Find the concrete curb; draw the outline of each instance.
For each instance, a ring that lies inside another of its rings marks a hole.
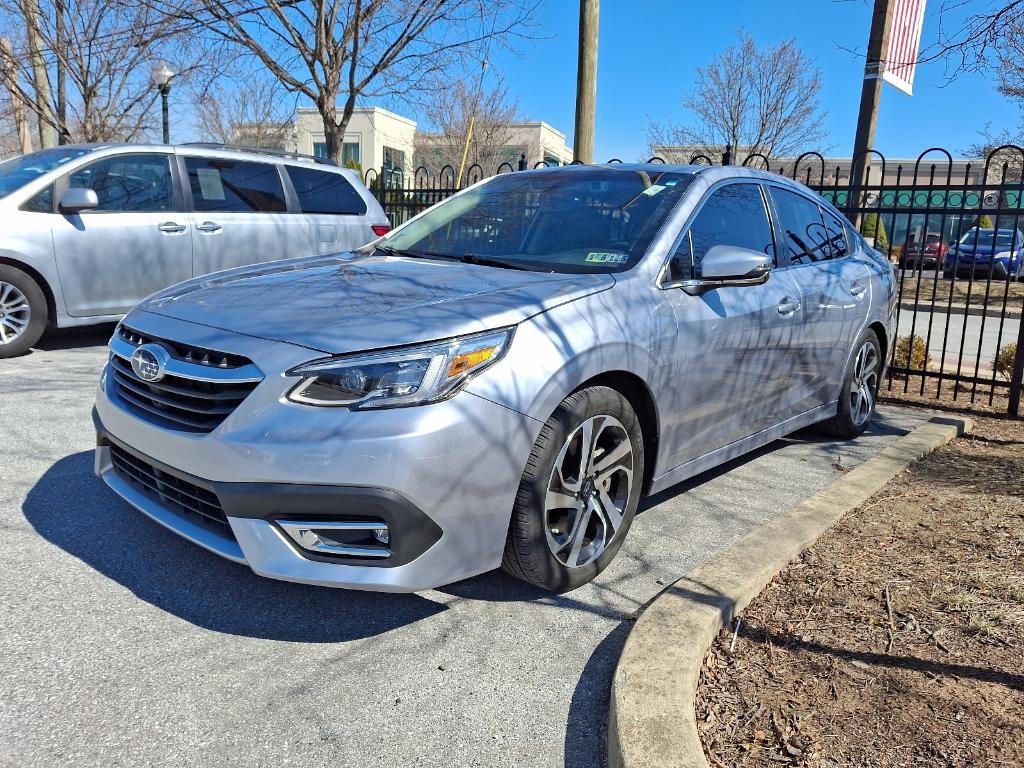
[[[931,419],[772,522],[762,525],[670,586],[648,604],[634,626],[626,642],[613,679],[610,706],[608,741],[608,768],[709,768],[695,721],[694,700],[703,660],[718,630],[749,603],[789,562],[810,546],[849,511],[864,502],[910,464],[972,429],[973,421],[965,418],[938,417]]]
[[[1002,315],[1007,319],[1022,319],[1022,310],[1007,306],[1004,316],[1002,312],[1002,301],[992,301],[988,307],[982,306],[973,306],[967,307],[961,304],[954,304],[951,308],[939,301],[934,305],[926,303],[902,302],[899,305],[901,312],[912,312],[922,314],[930,314],[928,313],[980,316],[984,315],[989,317],[998,318]]]

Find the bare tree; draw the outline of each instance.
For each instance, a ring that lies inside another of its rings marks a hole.
[[[472,120],[473,128],[466,158],[467,169],[475,163],[488,172],[492,172],[502,161],[509,161],[510,144],[515,136],[514,123],[518,116],[518,102],[510,97],[508,89],[500,77],[493,87],[474,86],[463,81],[457,81],[438,93],[436,98],[424,111],[425,121],[435,130],[431,131],[416,131],[415,162],[435,172],[446,165],[459,168]]]
[[[526,33],[538,0],[190,0],[183,6],[175,0],[146,0],[170,15],[197,25],[255,58],[288,90],[312,101],[322,118],[328,155],[340,163],[345,130],[358,100],[370,98],[387,99],[401,96],[406,101],[429,94],[441,75],[464,68],[468,58],[483,59],[487,45],[507,45]]]
[[[818,148],[826,136],[822,123],[826,115],[818,102],[822,85],[819,71],[791,39],[773,48],[760,49],[749,34],[740,31],[738,43],[729,47],[707,67],[698,68],[694,90],[683,99],[683,105],[693,116],[692,122],[681,125],[651,123],[648,136],[652,151],[671,155],[665,159],[686,162],[693,154],[702,153],[713,157],[727,147],[733,151],[776,157]]]
[[[241,80],[214,84],[196,96],[196,128],[202,139],[222,143],[274,149],[284,149],[291,130],[295,111],[293,101],[281,93],[282,88],[274,81],[255,74]]]

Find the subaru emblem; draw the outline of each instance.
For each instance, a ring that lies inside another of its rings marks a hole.
[[[133,352],[131,359],[131,365],[134,372],[141,380],[148,382],[157,382],[163,378],[170,358],[166,350],[158,344],[143,344]]]

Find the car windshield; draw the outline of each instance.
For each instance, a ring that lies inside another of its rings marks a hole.
[[[1014,232],[1011,230],[973,229],[960,239],[960,244],[970,246],[978,245],[984,247],[992,246],[994,236],[996,246],[1012,246],[1014,238]]]
[[[450,199],[384,239],[377,247],[413,256],[485,261],[493,265],[553,272],[619,272],[635,266],[693,179],[694,174],[643,169],[568,168],[504,174]]]
[[[39,177],[81,156],[93,151],[93,147],[61,147],[43,150],[9,159],[0,163],[0,198],[9,195]]]

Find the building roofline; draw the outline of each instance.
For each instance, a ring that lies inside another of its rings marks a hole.
[[[418,127],[416,121],[412,119],[383,108],[378,106],[370,106],[368,107],[356,107],[353,111],[353,115],[358,114],[368,115],[369,114],[380,114],[407,124],[414,128]],[[318,109],[311,107],[300,107],[296,109],[296,114],[310,114],[319,115]]]

